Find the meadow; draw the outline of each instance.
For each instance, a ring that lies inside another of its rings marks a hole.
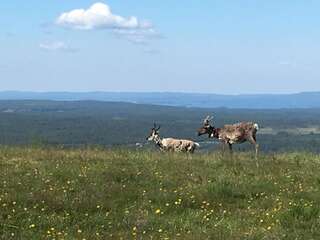
[[[65,149],[61,147],[33,147],[1,146],[0,154],[0,239],[9,239],[260,239],[320,239],[320,175],[320,156],[313,153],[301,152],[261,154],[259,158],[259,167],[256,166],[253,152],[242,152],[231,155],[219,151],[190,155],[182,154],[162,153],[152,150],[138,150],[122,148],[109,149],[100,147]]]

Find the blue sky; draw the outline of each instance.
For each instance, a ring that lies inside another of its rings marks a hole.
[[[221,1],[208,0],[198,1],[193,0],[179,1],[166,0],[160,1],[130,1],[120,0],[96,1],[82,0],[28,1],[8,0],[0,2],[0,75],[1,83],[0,90],[65,91],[162,91],[197,92],[233,94],[246,93],[287,93],[305,91],[320,91],[320,28],[319,1],[274,1],[243,1],[239,0]],[[84,9],[79,13],[72,12],[76,9]]]

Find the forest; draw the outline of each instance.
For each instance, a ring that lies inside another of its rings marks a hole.
[[[195,108],[149,105],[115,102],[83,101],[56,101],[12,100],[8,101],[2,100],[0,104],[0,144],[7,145],[61,145],[67,147],[75,147],[91,145],[106,146],[134,146],[139,143],[148,148],[154,146],[147,143],[145,139],[154,123],[161,125],[161,137],[175,137],[191,139],[200,142],[202,151],[213,150],[221,145],[216,142],[205,137],[197,137],[196,130],[200,127],[205,116],[210,115],[214,117],[214,125],[217,127],[242,121],[252,121],[258,123],[260,127],[257,137],[262,151],[309,151],[318,152],[320,143],[320,109],[265,109],[261,110],[249,109],[209,108]],[[242,151],[250,148],[249,143],[235,146]]]

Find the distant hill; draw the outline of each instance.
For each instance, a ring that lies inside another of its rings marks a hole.
[[[212,108],[222,107],[231,108],[264,109],[297,108],[320,108],[320,92],[311,92],[292,94],[279,94],[235,95],[204,94],[192,93],[162,93],[158,92],[152,93],[116,92],[35,92],[3,91],[5,92],[0,92],[0,100],[51,100],[66,101],[89,100],[115,102],[123,102],[145,104],[191,107]]]
[[[253,121],[259,124],[258,140],[262,151],[294,151],[305,150],[319,152],[320,140],[320,108],[300,109],[242,109],[220,108],[194,108],[126,103],[97,101],[55,101],[33,100],[0,100],[0,144],[11,145],[40,144],[61,145],[74,147],[88,145],[117,146],[136,146],[136,143],[141,143],[147,147],[154,147],[154,144],[147,143],[146,139],[154,122],[162,126],[161,131],[161,136],[192,139],[201,142],[201,151],[208,149],[218,148],[220,144],[215,144],[205,136],[197,136],[196,131],[201,126],[203,118],[209,114],[214,116],[214,124],[218,127],[231,123],[243,121]],[[253,149],[249,143],[235,146],[235,150]]]

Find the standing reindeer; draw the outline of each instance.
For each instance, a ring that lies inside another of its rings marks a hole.
[[[248,122],[242,122],[230,125],[226,125],[222,128],[215,128],[214,125],[211,125],[210,122],[214,117],[207,116],[203,121],[203,125],[198,131],[198,136],[205,134],[208,134],[209,138],[216,138],[223,142],[223,143],[228,144],[230,150],[232,153],[232,145],[236,143],[237,144],[243,143],[248,141],[255,146],[256,159],[257,158],[259,146],[256,141],[256,134],[259,129],[258,123]]]
[[[196,148],[200,146],[199,144],[193,141],[189,140],[180,139],[168,138],[161,138],[159,134],[160,126],[157,127],[155,123],[154,122],[154,126],[151,130],[150,136],[146,138],[149,141],[154,141],[159,148],[164,151],[183,152],[193,153]]]

